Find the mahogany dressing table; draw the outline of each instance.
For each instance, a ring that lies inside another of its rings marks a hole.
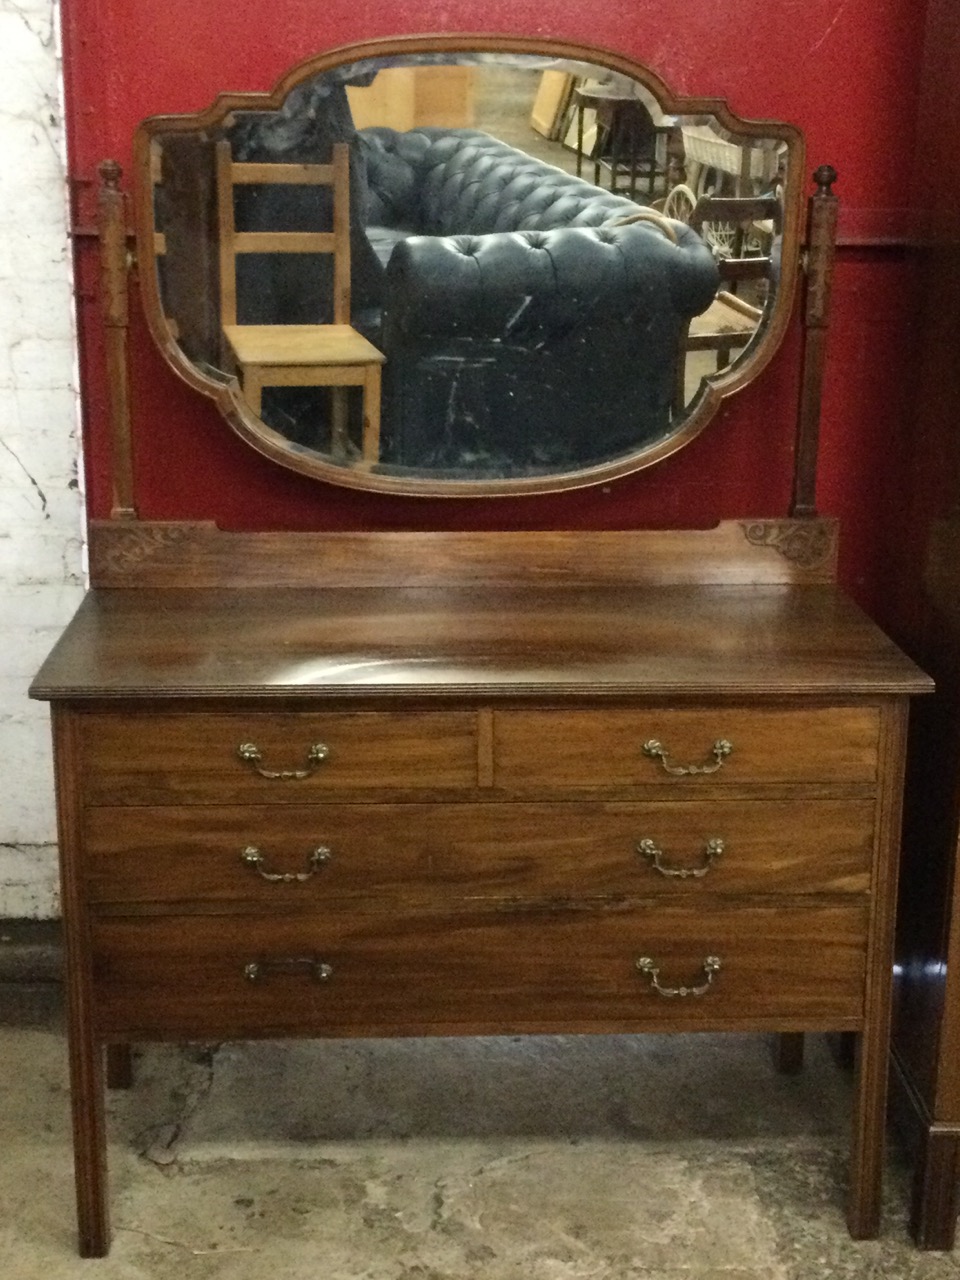
[[[931,683],[836,587],[836,525],[815,515],[812,500],[833,199],[823,182],[813,210],[795,502],[789,519],[727,522],[700,532],[230,533],[204,523],[153,523],[136,520],[127,428],[118,396],[116,518],[91,525],[91,591],[34,682],[31,695],[52,703],[67,964],[70,1052],[81,1254],[108,1252],[103,1050],[119,1079],[132,1041],[288,1037],[702,1031],[855,1032],[858,1043],[847,1222],[855,1238],[875,1235],[879,1225],[896,873],[908,698]],[[125,282],[118,256],[116,173],[109,174],[104,197],[104,257],[115,376],[123,381]],[[693,416],[741,383],[738,369],[718,374]],[[345,483],[384,487],[361,458]],[[225,393],[250,430],[237,377]]]

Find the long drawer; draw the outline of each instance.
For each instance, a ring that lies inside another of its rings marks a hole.
[[[532,1031],[594,1029],[766,1027],[778,1021],[853,1024],[862,1012],[867,908],[861,901],[843,905],[712,906],[706,912],[665,905],[661,909],[465,911],[457,915],[426,911],[394,915],[227,916],[216,919],[191,916],[101,919],[92,933],[97,1027],[106,1035],[169,1038],[341,1034],[415,1034],[439,1029]],[[668,994],[680,987],[701,989],[701,994]]]
[[[877,775],[879,712],[875,707],[787,708],[750,708],[720,706],[703,708],[654,708],[587,710],[505,710],[494,713],[495,786],[505,788],[594,788],[657,785],[683,787],[686,792],[706,784],[874,783]]]
[[[874,820],[872,800],[751,801],[719,800],[689,802],[423,805],[405,804],[151,808],[95,808],[85,816],[84,863],[91,900],[100,904],[249,902],[264,908],[327,905],[343,899],[372,898],[434,902],[515,898],[538,900],[670,894],[698,900],[711,893],[759,893],[866,892],[869,887]]]
[[[84,799],[87,804],[139,805],[232,803],[281,804],[301,803],[337,791],[360,792],[419,789],[433,792],[475,787],[478,779],[476,717],[472,712],[415,712],[275,713],[271,712],[213,714],[165,713],[134,714],[92,713],[80,717]]]

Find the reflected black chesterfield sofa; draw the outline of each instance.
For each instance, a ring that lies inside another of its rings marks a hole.
[[[639,212],[636,204],[563,172],[477,130],[425,128],[404,132],[375,127],[357,132],[355,145],[363,193],[361,211],[368,238],[384,268],[379,332],[371,335],[386,355],[381,460],[384,465],[501,476],[598,464],[669,432],[678,346],[685,323],[708,307],[718,288],[718,272],[710,251],[690,228],[675,222],[676,245],[650,222],[616,225]]]

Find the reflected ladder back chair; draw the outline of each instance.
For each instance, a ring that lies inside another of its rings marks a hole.
[[[694,318],[681,338],[675,393],[675,411],[682,411],[688,399],[686,385],[686,355],[691,352],[711,351],[716,353],[716,369],[720,370],[730,363],[733,352],[746,346],[755,334],[763,315],[763,308],[738,295],[740,282],[769,279],[772,265],[770,250],[744,256],[744,247],[751,236],[766,240],[768,246],[779,232],[782,207],[779,198],[771,196],[749,198],[701,196],[686,221],[708,245],[721,247],[717,262],[721,284],[715,299],[706,312]]]
[[[262,389],[270,386],[331,387],[331,452],[340,458],[347,454],[347,388],[361,387],[363,398],[362,462],[369,467],[379,459],[382,354],[350,324],[350,241],[349,146],[344,143],[333,144],[332,164],[234,162],[228,140],[217,143],[217,185],[221,318],[223,331],[238,365],[244,396],[255,413],[260,417]],[[237,254],[331,254],[333,258],[333,322],[328,324],[242,324],[237,321]],[[269,185],[330,186],[333,192],[333,231],[237,231],[233,190],[237,185]]]

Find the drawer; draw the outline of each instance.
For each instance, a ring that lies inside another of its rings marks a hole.
[[[718,706],[709,708],[648,708],[603,710],[501,711],[494,718],[495,785],[500,788],[593,788],[659,785],[689,792],[703,786],[769,783],[872,783],[876,781],[879,737],[879,710],[875,707],[813,708],[745,708]],[[665,754],[653,754],[654,744]]]
[[[429,912],[339,915],[112,918],[95,922],[92,937],[96,1026],[105,1035],[134,1038],[240,1038],[261,1036],[661,1030],[855,1026],[862,1015],[867,919],[866,903],[843,905],[714,906],[702,912],[669,905],[651,909]],[[667,993],[678,987],[703,987],[702,995],[661,994],[656,983]],[[712,956],[719,959],[719,971],[708,974]]]
[[[718,799],[686,802],[426,805],[400,804],[89,809],[85,815],[84,863],[90,898],[100,904],[245,902],[287,908],[373,897],[432,902],[520,898],[527,900],[778,892],[867,892],[870,881],[875,806],[870,800],[751,801]]]
[[[445,790],[475,787],[477,778],[476,716],[471,712],[377,713],[184,713],[133,714],[89,713],[79,717],[82,748],[84,800],[88,804],[127,804],[296,803],[337,791]]]

